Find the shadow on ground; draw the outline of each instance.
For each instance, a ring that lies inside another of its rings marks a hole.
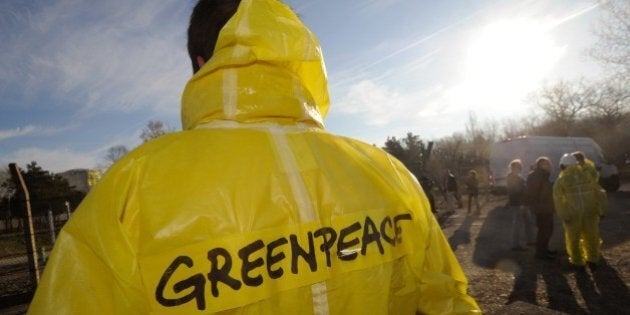
[[[511,246],[511,214],[507,207],[497,207],[489,211],[475,241],[475,247],[473,255],[473,263],[483,268],[500,270],[514,274],[514,283],[507,304],[517,301],[521,301],[537,305],[545,300],[547,305],[540,305],[551,309],[571,314],[617,314],[630,311],[630,295],[627,287],[617,270],[604,259],[597,269],[584,272],[577,271],[569,265],[564,248],[563,228],[556,218],[550,248],[560,250],[557,259],[550,261],[537,260],[533,256],[533,247],[526,252],[516,252],[509,250]],[[611,199],[615,199],[615,209],[610,209],[609,216],[601,222],[602,237],[606,245],[603,252],[605,257],[606,248],[625,242],[628,238],[627,226],[630,197],[617,192]],[[460,245],[470,243],[471,234],[470,230],[473,218],[467,217],[448,240],[454,250]],[[623,268],[623,261],[613,264]],[[539,284],[545,287],[538,288]]]
[[[454,252],[456,251],[459,245],[463,245],[471,243],[471,227],[475,217],[468,215],[457,230],[454,231],[453,235],[448,238],[448,241],[451,247]]]

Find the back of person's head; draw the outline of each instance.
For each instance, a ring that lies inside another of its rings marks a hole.
[[[585,157],[586,159],[584,152],[580,151],[576,151],[570,154],[576,158],[577,162],[580,162],[578,163],[583,164],[585,161]]]
[[[218,36],[219,32],[236,12],[241,0],[200,0],[194,8],[190,18],[190,22],[188,30],[188,41],[187,45],[188,51],[193,67],[193,73],[196,73],[200,68],[197,58],[200,57],[203,61],[207,61],[212,57]]]
[[[539,169],[544,169],[543,166],[546,165],[551,166],[551,161],[548,157],[542,156],[536,159],[536,168]]]
[[[563,170],[570,166],[575,165],[578,163],[578,160],[574,155],[566,153],[561,158],[559,164],[561,169]]]
[[[477,174],[478,173],[474,170],[470,170],[469,173],[469,175],[475,177]]]
[[[515,159],[509,163],[509,169],[512,171],[521,171],[522,169],[522,163],[520,159]]]

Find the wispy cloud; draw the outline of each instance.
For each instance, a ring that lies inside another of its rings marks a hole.
[[[440,51],[439,49],[435,49],[427,54],[419,57],[405,65],[401,72],[407,74],[427,67],[434,62],[436,58]]]
[[[337,73],[331,74],[335,80],[331,86],[332,89],[341,87],[371,77],[375,68],[388,62],[395,60],[396,65],[395,69],[391,69],[391,73],[398,71],[409,72],[421,62],[425,67],[428,62],[435,60],[434,57],[438,51],[443,50],[433,48],[429,53],[423,52],[424,46],[430,42],[467,23],[483,12],[483,10],[474,12],[460,19],[455,22],[445,25],[429,33],[419,33],[408,36],[395,36],[385,41],[374,47],[372,52],[363,53],[364,56],[368,55],[375,56],[371,61],[359,61]],[[409,55],[418,54],[423,54],[420,58],[416,57],[410,62],[399,62],[405,54]],[[376,5],[375,1],[371,1],[369,5]],[[385,1],[389,3],[396,1]]]
[[[550,24],[550,28],[553,28],[563,24],[581,16],[597,8],[602,4],[600,3],[594,3],[596,4],[587,5],[583,7],[576,10],[568,15],[561,18],[557,19],[552,23]]]
[[[381,126],[389,124],[393,122],[403,122],[416,120],[420,114],[429,110],[434,110],[439,111],[439,108],[427,108],[429,101],[437,96],[442,92],[442,88],[438,86],[427,88],[413,92],[409,92],[392,88],[369,80],[365,80],[352,85],[349,89],[349,93],[338,102],[337,108],[341,113],[350,114],[355,114],[361,116],[365,123],[372,126]]]
[[[12,129],[4,130],[0,130],[0,141],[2,140],[20,137],[32,134],[36,129],[36,127],[32,125],[27,125],[29,126],[20,127]]]
[[[76,127],[75,125],[71,125],[62,127],[43,127],[35,125],[25,125],[27,126],[18,127],[11,129],[0,130],[0,141],[9,139],[22,137],[29,136],[50,136],[68,130],[72,129]]]
[[[404,0],[364,0],[359,2],[360,6],[359,11],[365,14],[375,14],[387,8],[396,5]]]
[[[402,108],[405,102],[399,94],[383,86],[379,86],[372,81],[365,80],[351,86],[347,95],[340,103],[339,110],[344,113],[353,114],[362,114],[368,125],[384,125],[390,122],[395,115],[396,109]]]
[[[0,13],[1,40],[5,49],[0,49],[0,82],[18,89],[23,95],[41,94],[54,99],[56,103],[78,105],[84,113],[112,110],[125,111],[148,108],[158,112],[176,114],[179,108],[179,96],[189,73],[184,37],[189,7],[176,0],[159,1],[102,1],[61,0],[57,1],[30,1],[28,5],[20,1],[2,2]]]

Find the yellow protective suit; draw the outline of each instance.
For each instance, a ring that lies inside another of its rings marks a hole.
[[[592,181],[596,184],[598,184],[599,180],[599,173],[596,168],[595,163],[590,160],[586,158],[585,159],[584,164],[580,165],[579,166],[580,169],[587,174]]]
[[[322,118],[329,106],[325,70],[317,40],[288,7],[275,0],[243,0],[236,14],[221,31],[213,58],[187,83],[182,102],[183,132],[165,135],[139,147],[114,165],[86,198],[60,234],[29,310],[31,314],[344,314],[452,314],[479,313],[478,305],[466,292],[467,280],[434,218],[421,187],[400,162],[371,145],[328,134],[322,128]]]
[[[568,167],[560,173],[558,178],[554,184],[553,192],[555,208],[558,215],[562,220],[564,225],[566,249],[572,264],[581,266],[588,262],[595,263],[599,262],[601,241],[599,233],[599,222],[603,202],[600,187],[592,180],[592,176],[576,165]]]

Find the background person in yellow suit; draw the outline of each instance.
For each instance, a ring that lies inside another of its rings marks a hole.
[[[168,134],[142,145],[115,164],[90,193],[61,232],[29,310],[33,314],[411,314],[468,314],[481,312],[467,292],[467,280],[441,230],[417,181],[398,161],[372,145],[326,133],[322,124],[329,106],[326,75],[318,41],[287,6],[276,0],[201,0],[196,6],[190,20],[188,48],[195,73],[188,83],[182,97],[183,132]]]
[[[575,157],[570,154],[564,154],[560,161],[561,172],[553,187],[553,194],[555,206],[558,215],[562,220],[565,232],[566,249],[569,256],[569,260],[579,271],[583,271],[586,262],[592,270],[596,268],[600,258],[600,249],[601,241],[599,231],[600,212],[599,207],[600,189],[592,179],[591,175],[580,168]]]

